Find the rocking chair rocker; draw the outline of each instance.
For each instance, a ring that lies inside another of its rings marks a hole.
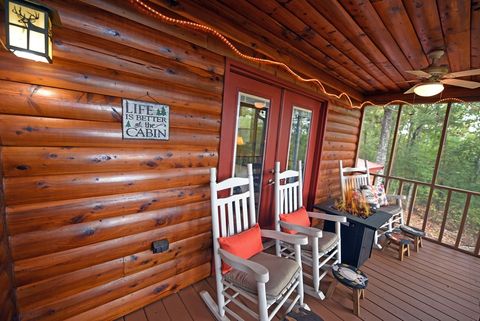
[[[217,298],[216,303],[206,290],[201,292],[201,296],[217,320],[225,321],[230,320],[227,315],[231,316],[237,320],[244,320],[227,305],[235,304],[259,321],[269,321],[274,317],[283,305],[287,303],[286,313],[290,312],[297,302],[303,307],[307,307],[304,302],[302,271],[300,246],[307,244],[307,237],[299,235],[293,235],[271,230],[261,230],[256,224],[255,204],[253,182],[252,165],[248,164],[248,178],[233,177],[218,183],[216,181],[216,169],[212,167],[210,181],[211,193],[214,268]],[[243,235],[255,229],[260,230],[262,237],[274,239],[291,244],[294,249],[294,260],[260,252],[246,259],[228,252],[220,247],[222,241]],[[258,310],[254,311],[242,302],[241,297],[257,305]],[[227,264],[232,268],[227,273],[224,266],[222,272],[222,262]],[[224,192],[218,197],[220,190]],[[224,193],[230,194],[223,198]],[[288,300],[293,293],[293,299]]]

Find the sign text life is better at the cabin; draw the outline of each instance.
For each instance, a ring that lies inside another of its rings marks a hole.
[[[167,140],[169,139],[169,106],[161,104],[125,99],[122,100],[123,110],[123,139]]]

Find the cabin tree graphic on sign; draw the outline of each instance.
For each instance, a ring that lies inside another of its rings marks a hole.
[[[153,103],[147,102],[124,99],[122,100],[123,110],[123,139],[167,140],[169,139],[169,106],[167,105]]]

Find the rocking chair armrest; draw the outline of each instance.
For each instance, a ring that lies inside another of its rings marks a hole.
[[[267,268],[260,264],[240,257],[230,253],[222,249],[218,249],[219,253],[222,260],[226,263],[231,266],[235,269],[251,274],[253,273],[254,277],[257,282],[266,283],[269,281],[269,272]]]
[[[266,230],[262,229],[261,232],[262,237],[264,237],[278,240],[286,242],[295,245],[307,245],[308,243],[308,237],[304,235],[292,234],[290,234],[278,231],[272,230]]]
[[[332,215],[321,212],[308,212],[309,217],[326,220],[331,221],[340,222],[342,223],[347,222],[347,218],[345,216],[337,215]]]
[[[306,227],[294,224],[281,221],[279,222],[280,226],[287,229],[296,231],[309,236],[312,237],[321,238],[322,236],[322,230],[312,227]]]
[[[401,195],[386,195],[389,202],[394,201],[397,205],[401,206],[402,204],[402,200],[405,200],[406,198],[405,196]]]
[[[405,200],[406,198],[406,196],[402,195],[387,195],[387,198],[391,199],[400,200]]]

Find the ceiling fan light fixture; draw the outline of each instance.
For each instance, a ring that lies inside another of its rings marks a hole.
[[[438,82],[427,82],[422,84],[421,84],[414,88],[414,91],[416,95],[424,97],[429,97],[434,96],[440,93],[444,90],[444,86],[442,83]]]

